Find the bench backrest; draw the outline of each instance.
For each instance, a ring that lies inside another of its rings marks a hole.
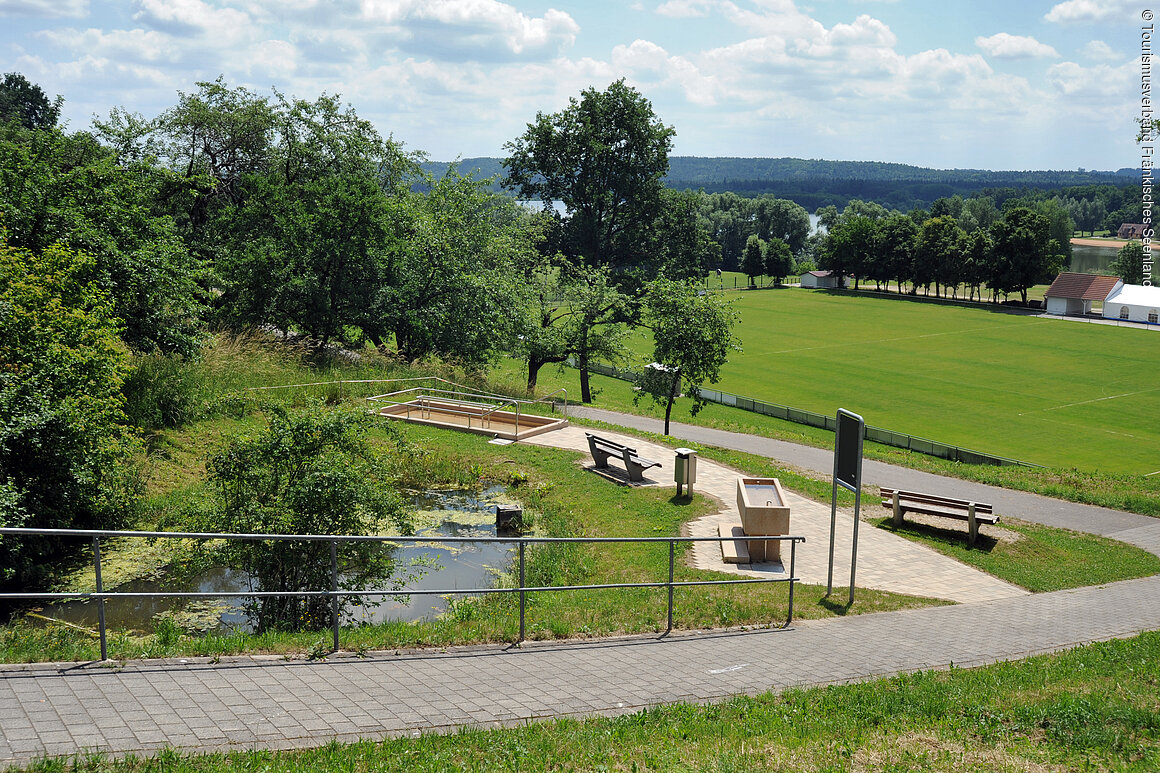
[[[636,455],[635,449],[619,443],[586,432],[586,436],[590,441],[602,446],[607,450],[618,454],[624,451],[628,451]]]
[[[898,490],[900,502],[909,502],[917,504],[938,505],[966,509],[970,506],[969,500],[945,497],[917,492]],[[993,505],[988,503],[975,502],[976,513],[989,514],[993,512]],[[880,487],[884,505],[887,501],[892,501],[896,489]]]

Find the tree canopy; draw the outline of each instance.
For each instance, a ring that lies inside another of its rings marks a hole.
[[[541,201],[546,208],[560,200],[568,212],[568,254],[594,265],[630,266],[641,260],[636,241],[658,216],[674,129],[666,126],[655,116],[650,102],[620,78],[602,91],[592,88],[582,91],[580,99],[572,98],[564,110],[551,114],[539,113],[522,136],[504,145],[509,154],[503,163],[506,171],[505,185],[515,190],[521,199]]]
[[[109,296],[93,278],[94,259],[56,245],[37,252],[15,248],[0,240],[0,414],[5,418],[0,424],[0,525],[39,528],[115,528],[132,514],[138,485],[131,458],[139,447],[123,413],[122,382],[128,370],[127,353],[118,337],[118,325]],[[0,536],[0,584],[36,585],[44,577],[44,562],[57,553],[57,542],[44,538],[15,539]]]
[[[740,350],[740,342],[732,332],[740,316],[722,295],[699,290],[695,284],[661,278],[649,284],[644,304],[644,322],[652,330],[654,342],[653,352],[654,364],[661,366],[652,377],[644,379],[642,386],[649,395],[666,406],[664,434],[668,436],[673,402],[682,391],[693,400],[691,412],[695,415],[705,403],[698,391],[704,382],[717,383],[721,366],[727,362],[729,352]]]

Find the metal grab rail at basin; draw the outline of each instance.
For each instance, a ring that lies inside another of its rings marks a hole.
[[[351,535],[307,535],[18,528],[0,527],[0,536],[47,536],[88,538],[92,543],[96,590],[92,592],[20,592],[0,593],[0,601],[35,600],[97,599],[101,660],[108,660],[105,603],[107,599],[127,598],[200,598],[331,597],[333,651],[340,650],[339,598],[344,597],[391,595],[429,595],[518,593],[520,612],[519,642],[526,639],[526,594],[532,592],[579,591],[621,588],[667,588],[667,632],[673,629],[674,589],[680,587],[776,583],[789,583],[787,619],[782,627],[790,627],[793,617],[794,587],[800,580],[796,575],[796,545],[806,541],[802,536],[750,536],[748,540],[776,540],[790,543],[790,559],[787,576],[781,577],[720,580],[678,581],[674,580],[676,544],[680,542],[723,542],[735,539],[731,537],[458,537]],[[104,591],[102,580],[101,538],[125,538],[248,541],[329,541],[331,587],[327,589],[299,591],[141,592]],[[515,543],[518,547],[518,586],[502,588],[405,589],[344,590],[339,587],[337,545],[344,542],[432,543]],[[666,581],[555,586],[526,586],[526,552],[529,545],[560,543],[667,543],[669,548],[668,577]]]

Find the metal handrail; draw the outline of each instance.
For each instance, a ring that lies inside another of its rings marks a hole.
[[[673,629],[674,588],[697,586],[774,583],[789,583],[786,629],[793,623],[794,584],[801,581],[796,575],[796,545],[806,541],[802,536],[745,536],[746,541],[788,541],[791,545],[788,577],[719,580],[675,581],[675,546],[679,542],[723,542],[738,539],[734,537],[456,537],[355,535],[281,534],[62,529],[41,529],[3,526],[0,536],[36,536],[83,537],[92,539],[96,589],[92,592],[28,592],[0,593],[0,600],[30,600],[97,599],[101,660],[108,660],[105,600],[120,598],[216,598],[331,597],[333,651],[340,650],[340,619],[338,606],[339,598],[386,595],[425,595],[519,593],[520,615],[519,642],[526,639],[526,593],[623,588],[668,588],[667,632]],[[320,541],[330,543],[331,588],[326,590],[291,591],[141,592],[104,591],[102,581],[102,563],[100,542],[102,538],[150,538],[244,541]],[[501,543],[518,545],[519,584],[515,587],[489,588],[344,590],[338,587],[337,545],[343,542],[432,543]],[[555,586],[526,586],[526,550],[528,545],[553,543],[667,543],[669,547],[668,581]]]
[[[567,388],[562,387],[531,402],[533,403],[540,402],[547,402],[552,397],[563,392],[564,398],[562,402],[561,401],[562,413],[567,417]],[[554,410],[555,403],[552,403]]]

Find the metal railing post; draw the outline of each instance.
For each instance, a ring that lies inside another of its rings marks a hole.
[[[105,600],[102,594],[103,590],[101,567],[100,536],[93,536],[93,542],[95,577],[95,582],[97,597],[100,649],[100,657],[102,661],[108,660],[107,649],[107,641],[105,611]]]
[[[675,551],[675,540],[671,539],[669,543],[668,591],[667,632],[671,632],[673,628],[674,585],[673,587],[674,575]]]
[[[340,624],[338,596],[339,584],[337,553],[337,540],[330,540],[330,554],[332,587],[331,591],[332,631],[332,648],[336,653],[339,649]]]
[[[525,540],[522,537],[519,542],[519,555],[520,613],[519,642],[525,641],[525,622],[526,600],[526,593],[524,589],[526,584]]]
[[[791,538],[791,555],[788,600],[788,614],[786,624],[786,628],[792,623],[795,579],[796,548],[797,540]]]

